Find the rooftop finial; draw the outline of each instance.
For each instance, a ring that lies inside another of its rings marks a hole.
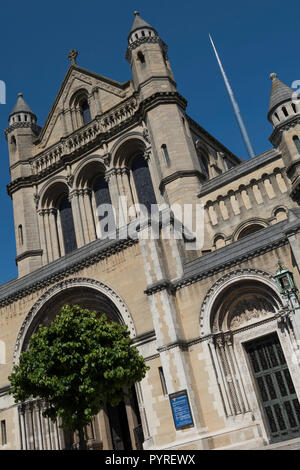
[[[72,65],[76,65],[76,59],[78,55],[78,51],[74,49],[73,49],[69,52],[68,56],[68,60],[69,59]]]
[[[135,16],[139,16],[140,12],[139,14],[139,11],[135,10],[134,13]]]
[[[18,93],[19,98],[20,97],[23,97],[23,93],[19,92],[21,93]]]
[[[277,74],[275,73],[271,73],[270,76],[271,81],[272,80],[276,78],[277,78]]]

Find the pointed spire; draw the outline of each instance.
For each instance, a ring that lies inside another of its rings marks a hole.
[[[269,106],[268,115],[270,121],[270,115],[275,108],[284,103],[292,100],[295,90],[286,85],[278,79],[276,73],[271,73],[270,76],[272,83]]]
[[[149,30],[150,29],[154,31],[157,35],[157,31],[142,18],[141,19],[139,11],[134,11],[134,15],[135,15],[134,21],[130,31],[129,36],[136,31],[144,28]]]
[[[22,93],[18,93],[18,98],[16,103],[13,109],[10,114],[10,117],[14,114],[25,112],[26,113],[34,114],[28,105],[25,101]]]
[[[36,124],[37,118],[35,114],[34,114],[29,106],[24,99],[22,93],[18,93],[18,98],[16,103],[10,114],[8,119],[9,123],[10,126],[14,124],[22,122],[23,123],[27,123],[28,125],[35,124]]]

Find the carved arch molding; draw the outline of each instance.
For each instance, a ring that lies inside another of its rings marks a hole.
[[[93,299],[106,310],[102,313],[108,313],[112,319],[119,322],[127,325],[131,337],[135,337],[136,334],[132,317],[124,301],[113,289],[101,282],[93,279],[85,278],[71,278],[54,285],[43,294],[39,298],[32,307],[26,316],[19,331],[16,342],[13,355],[13,364],[17,363],[21,352],[28,343],[30,337],[39,323],[47,322],[48,317],[46,311],[47,307],[55,306],[62,304],[61,299],[67,299],[66,304],[72,297],[72,292],[76,301],[81,292]],[[90,308],[94,308],[92,304]]]
[[[284,302],[278,290],[274,279],[271,274],[259,269],[252,269],[238,269],[226,274],[218,279],[208,291],[203,301],[200,312],[200,333],[202,337],[215,333],[221,329],[229,330],[231,328],[236,328],[240,326],[244,323],[250,323],[268,315],[272,315],[284,306]]]

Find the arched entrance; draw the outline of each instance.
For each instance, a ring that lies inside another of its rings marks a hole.
[[[266,441],[274,442],[292,438],[300,435],[299,374],[299,366],[293,362],[293,355],[296,348],[296,339],[292,324],[289,320],[289,312],[283,302],[271,276],[258,270],[243,270],[230,274],[221,279],[212,287],[203,304],[201,318],[202,333],[210,336],[209,348],[213,363],[227,424],[253,422],[257,423]]]
[[[56,285],[41,298],[30,311],[25,320],[20,331],[15,351],[15,362],[17,362],[20,352],[28,348],[31,335],[38,330],[39,326],[49,324],[60,311],[63,305],[78,305],[105,315],[114,322],[131,323],[131,317],[123,301],[110,289],[97,281],[84,279],[73,279]],[[125,401],[120,403],[117,407],[106,406],[93,420],[91,424],[85,428],[85,435],[88,442],[88,448],[110,450],[129,450],[141,448],[143,438],[141,422],[135,387],[131,388]],[[39,449],[51,450],[77,448],[78,437],[62,431],[59,426],[59,422],[54,423],[42,416],[43,404],[38,400],[34,400],[19,405],[19,420],[21,448],[34,450]],[[134,335],[133,323],[128,325],[132,335]]]

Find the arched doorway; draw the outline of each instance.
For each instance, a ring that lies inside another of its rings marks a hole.
[[[233,422],[237,423],[256,422],[266,441],[275,442],[300,436],[299,371],[293,363],[293,355],[296,341],[291,322],[285,320],[287,312],[274,282],[270,276],[258,270],[243,270],[230,274],[219,280],[207,295],[203,304],[202,319],[203,332],[211,334],[211,340],[208,346],[212,359],[225,416],[225,420],[228,424]]]
[[[53,291],[45,294],[28,315],[24,322],[25,327],[21,329],[23,335],[19,349],[26,350],[29,346],[30,337],[40,326],[49,324],[60,311],[62,306],[66,304],[72,305],[78,305],[105,315],[113,321],[124,322],[123,317],[126,313],[126,309],[121,299],[115,300],[113,291],[107,287],[107,295],[103,290],[103,284],[92,281],[96,288],[101,285],[102,289],[98,289],[88,286],[88,280],[79,280],[73,279],[54,287]],[[85,430],[85,435],[88,442],[88,448],[108,450],[133,450],[141,447],[143,439],[141,421],[135,386],[130,391],[126,390],[128,397],[116,407],[107,406],[96,415],[92,422]],[[42,416],[43,404],[38,400],[33,400],[19,405],[19,420],[21,448],[25,450],[29,449],[34,450],[40,449],[53,450],[76,448],[78,443],[78,436],[64,432],[60,429],[58,421],[54,423]]]

